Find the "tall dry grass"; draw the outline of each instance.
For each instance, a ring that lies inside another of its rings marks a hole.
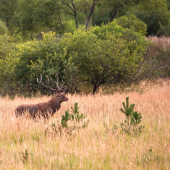
[[[165,51],[169,48],[170,44],[170,37],[163,37],[165,36],[161,37],[154,36],[150,36],[148,37],[147,38],[147,39],[153,42],[154,42],[155,46],[156,44],[158,48],[161,48]]]
[[[135,92],[130,92],[125,94],[117,93],[105,96],[98,94],[94,96],[88,95],[78,96],[80,95],[68,95],[70,101],[62,103],[61,108],[49,122],[45,122],[42,120],[36,121],[28,119],[16,119],[14,115],[14,111],[17,106],[24,103],[35,103],[48,101],[50,97],[44,97],[27,99],[17,97],[13,100],[6,98],[0,98],[0,169],[36,169],[41,170],[60,169],[104,169],[108,170],[113,169],[127,170],[138,169],[170,169],[170,86],[169,81],[163,81],[162,84],[156,85],[149,88],[142,94]],[[60,123],[61,115],[76,102],[78,102],[80,108],[80,112],[88,115],[89,123],[88,127],[75,132],[71,137],[64,132],[62,134],[56,133],[52,130],[51,125],[54,124]],[[124,101],[127,95],[130,99],[130,103],[136,103],[135,110],[141,112],[142,116],[143,116],[141,124],[146,126],[140,136],[132,136],[122,133],[119,128],[113,132],[112,129],[115,125],[119,125],[126,118],[119,110],[122,106],[122,102]],[[46,133],[48,127],[49,133]],[[107,129],[105,125],[107,124]]]

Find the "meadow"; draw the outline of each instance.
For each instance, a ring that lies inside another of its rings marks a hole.
[[[170,169],[170,80],[162,80],[161,83],[148,87],[141,93],[135,91],[131,91],[124,93],[115,93],[111,95],[102,95],[99,93],[94,96],[90,95],[73,95],[67,94],[69,101],[63,102],[60,110],[48,121],[41,119],[37,121],[26,118],[16,118],[14,112],[15,108],[22,103],[30,104],[49,101],[50,97],[47,96],[27,98],[16,97],[12,100],[8,97],[0,98],[0,169],[3,170],[25,169],[42,170],[83,169],[81,170],[95,169],[108,170],[112,169],[117,170],[129,170],[136,169],[140,170],[145,169],[153,169],[166,170]],[[142,120],[140,124],[146,126],[140,135],[131,135],[121,132],[120,124],[124,121],[125,115],[119,110],[128,95],[131,104],[132,103],[136,104],[134,109],[142,114]],[[89,121],[89,123],[87,127],[80,129],[75,129],[73,134],[69,135],[63,128],[59,132],[54,129],[54,127],[59,127],[62,115],[73,106],[77,102],[78,102],[80,113],[86,114]],[[115,124],[118,128],[114,129]]]

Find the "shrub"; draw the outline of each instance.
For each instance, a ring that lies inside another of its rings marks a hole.
[[[0,35],[8,34],[7,33],[8,29],[7,28],[5,22],[4,23],[1,19],[0,22]]]
[[[123,108],[119,109],[126,115],[126,120],[124,120],[124,121],[121,125],[121,127],[123,131],[124,132],[128,134],[132,134],[132,133],[136,134],[140,134],[144,128],[146,126],[139,126],[139,122],[140,123],[142,118],[141,113],[139,113],[135,111],[134,110],[135,104],[133,104],[129,105],[129,97],[127,97],[126,100],[126,105],[123,101],[123,104],[122,102],[124,109]]]
[[[15,49],[9,55],[7,63],[9,70],[9,74],[16,86],[12,86],[14,93],[14,91],[19,94],[24,92],[30,95],[39,91],[45,94],[50,92],[39,87],[36,80],[39,74],[46,75],[49,77],[54,78],[56,72],[70,88],[70,92],[84,92],[88,93],[93,92],[94,95],[98,88],[105,85],[116,84],[129,85],[133,83],[135,75],[142,61],[146,45],[146,40],[141,34],[129,29],[124,29],[115,22],[99,27],[97,26],[87,32],[82,29],[78,29],[72,33],[67,33],[60,39],[56,38],[55,33],[50,32],[46,34],[43,34],[43,39],[30,41],[23,44],[17,44]]]
[[[40,88],[39,90],[39,87],[36,81],[37,78],[40,74],[49,76],[53,75],[53,77],[56,73],[61,74],[62,74],[59,70],[63,71],[62,70],[63,66],[62,58],[58,54],[59,49],[58,48],[58,40],[56,36],[55,37],[55,33],[50,32],[46,34],[43,34],[43,40],[39,41],[34,39],[33,41],[30,41],[23,44],[19,44],[17,45],[15,50],[12,52],[10,56],[11,60],[13,59],[12,67],[13,71],[13,75],[19,88],[25,89],[25,92],[30,92],[28,93],[40,91],[43,93],[46,93],[46,89],[45,91]]]
[[[130,14],[132,15],[126,15],[119,17],[121,18],[116,19],[117,23],[123,27],[124,28],[128,28],[136,32],[138,32],[142,35],[144,36],[148,33],[146,32],[147,30],[147,25],[142,21],[135,16],[136,15]]]
[[[72,110],[72,114],[71,114],[67,111],[69,110],[65,111],[65,115],[62,115],[61,124],[64,128],[68,128],[69,129],[69,133],[70,133],[75,129],[85,128],[88,124],[89,122],[88,120],[83,122],[83,124],[80,124],[80,122],[81,122],[88,116],[84,114],[80,114],[79,111],[78,103],[76,103],[75,102],[74,107],[75,108],[71,107]],[[72,126],[68,126],[68,121],[72,121],[73,123],[73,125]]]
[[[141,20],[146,24],[147,24],[147,29],[148,35],[157,35],[159,36],[164,34],[167,32],[164,32],[168,27],[167,28],[165,27],[169,25],[169,19],[170,13],[169,13],[167,4],[166,0],[142,0],[144,1],[139,1],[138,5],[130,7],[127,13],[128,15],[130,14],[134,14]],[[166,28],[165,30],[161,28],[162,27]]]

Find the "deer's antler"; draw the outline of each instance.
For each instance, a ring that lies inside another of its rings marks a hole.
[[[56,82],[51,79],[48,77],[47,76],[48,80],[48,86],[44,85],[44,83],[42,81],[42,76],[40,73],[40,81],[37,77],[37,82],[47,88],[53,91],[61,92],[65,92],[67,89],[67,87],[63,88],[64,84],[63,79],[62,82],[62,87],[59,87],[58,82],[59,82],[59,78],[57,74],[56,75]],[[56,89],[50,87],[50,83],[49,82],[51,81],[56,84],[57,89],[56,87]]]

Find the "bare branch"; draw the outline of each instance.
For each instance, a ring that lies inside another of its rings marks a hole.
[[[67,3],[65,4],[71,9],[74,14],[75,14],[75,12],[73,8]]]
[[[77,14],[77,12],[74,2],[72,0],[72,7],[67,3],[65,3],[71,10],[73,13],[74,14],[67,12],[69,13],[65,13],[73,16],[74,16],[76,24],[76,28],[78,28]]]
[[[71,13],[64,13],[67,14],[71,15],[75,17],[75,15]]]

